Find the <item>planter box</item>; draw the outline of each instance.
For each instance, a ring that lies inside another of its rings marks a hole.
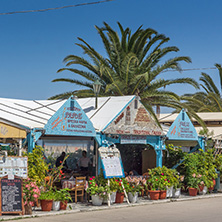
[[[138,199],[138,192],[137,192],[134,194],[133,195],[130,191],[128,194],[128,198],[130,203],[136,203]]]
[[[123,192],[121,193],[117,192],[116,194],[116,198],[115,203],[123,203],[124,197],[124,193]]]
[[[61,210],[60,209],[60,201],[53,201],[52,210],[57,211]]]
[[[53,200],[40,200],[41,207],[42,211],[51,211],[53,202]]]
[[[178,189],[173,189],[173,196],[171,197],[175,198],[179,198],[181,194],[181,188],[176,188]]]
[[[92,204],[95,206],[101,206],[103,201],[103,198],[97,195],[93,195],[91,196],[92,198]]]
[[[160,195],[160,190],[149,190],[150,198],[152,200],[158,200]]]
[[[115,203],[116,197],[116,192],[112,192],[110,195],[110,204],[111,204]],[[108,201],[108,196],[107,198],[103,198],[103,203],[106,203],[107,205]]]

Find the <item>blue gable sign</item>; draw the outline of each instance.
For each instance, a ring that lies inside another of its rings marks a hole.
[[[76,100],[75,100],[70,97],[57,111],[48,121],[44,128],[46,129],[45,134],[47,135],[51,135],[78,136],[95,137],[96,133],[92,123],[80,106]]]
[[[186,113],[184,109],[182,109],[176,119],[170,127],[168,132],[167,134],[167,138],[168,136],[169,140],[181,140],[194,141],[198,141],[198,135],[191,121]]]

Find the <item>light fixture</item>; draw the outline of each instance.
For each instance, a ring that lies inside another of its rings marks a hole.
[[[97,98],[100,91],[100,89],[102,85],[98,79],[93,83],[93,88],[95,95],[96,98],[95,103],[95,109],[97,109]]]

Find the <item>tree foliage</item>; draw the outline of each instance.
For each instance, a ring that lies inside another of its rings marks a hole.
[[[93,82],[98,79],[102,84],[100,96],[112,96],[139,95],[143,103],[153,116],[155,116],[152,106],[164,106],[176,108],[181,107],[179,101],[179,96],[175,93],[171,91],[165,90],[165,87],[174,84],[182,84],[186,83],[198,88],[198,83],[190,78],[164,79],[159,76],[162,72],[172,70],[181,71],[180,62],[191,63],[191,58],[184,56],[175,57],[167,60],[164,58],[171,53],[177,53],[180,50],[175,46],[165,46],[170,39],[151,28],[143,29],[141,25],[133,34],[129,27],[124,29],[118,21],[120,35],[105,22],[103,27],[95,26],[102,41],[107,56],[103,56],[92,47],[91,45],[81,38],[78,38],[79,43],[75,44],[81,48],[85,57],[74,55],[67,56],[64,60],[66,67],[58,70],[57,72],[61,73],[68,70],[74,74],[74,78],[58,78],[53,80],[53,82],[69,82],[81,87],[81,89],[56,95],[49,99],[62,99],[67,98],[71,95],[75,95],[79,97],[87,97],[94,96],[93,87]]]
[[[222,96],[221,92],[222,88],[222,68],[220,64],[215,64],[215,66],[219,72],[219,85],[220,83],[219,89],[215,84],[215,83],[212,78],[208,74],[204,73],[201,74],[200,81],[201,82],[200,86],[201,86],[203,90],[193,94],[186,94],[181,97],[182,100],[185,100],[184,105],[190,110],[192,110],[196,112],[222,112]]]

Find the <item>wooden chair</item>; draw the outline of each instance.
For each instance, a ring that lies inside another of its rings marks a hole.
[[[83,198],[85,189],[86,177],[76,177],[75,182],[75,187],[71,188],[71,189],[70,193],[72,198],[75,197],[75,203],[77,203],[77,198],[78,196],[81,197],[81,202],[83,202]]]

